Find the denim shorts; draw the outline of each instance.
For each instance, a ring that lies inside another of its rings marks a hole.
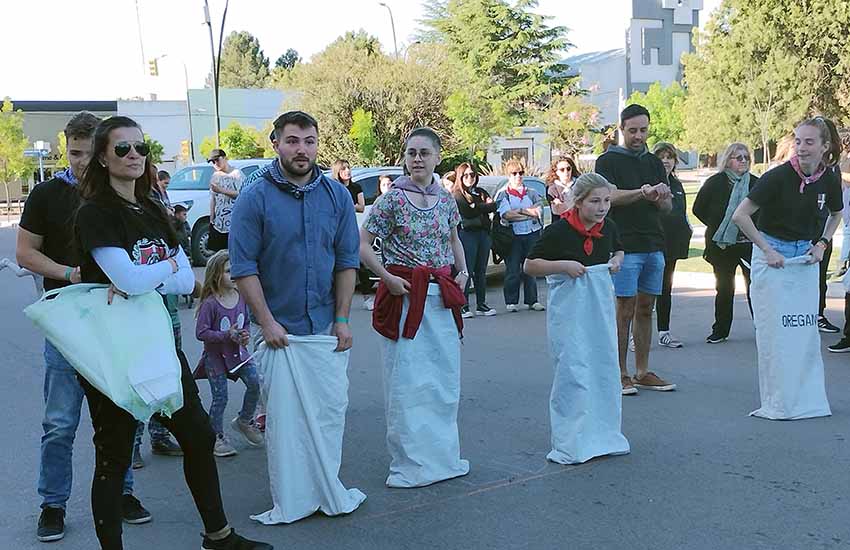
[[[663,273],[665,265],[664,253],[660,251],[646,253],[626,253],[620,270],[613,275],[615,292],[618,297],[634,297],[639,292],[644,294],[657,296],[662,294]]]

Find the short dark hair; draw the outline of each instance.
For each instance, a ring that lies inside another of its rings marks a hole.
[[[169,179],[169,181],[171,177],[169,172],[165,170],[159,170],[157,174],[157,180],[160,181],[167,179]]]
[[[65,138],[90,138],[94,135],[95,129],[102,119],[87,111],[81,111],[72,117],[66,125],[64,129]]]
[[[620,122],[621,128],[627,120],[640,116],[646,116],[651,121],[650,113],[644,106],[637,104],[629,104],[620,114]]]
[[[178,204],[174,206],[174,213],[176,214],[184,212],[187,212],[188,210],[185,206],[181,204]]]
[[[286,125],[293,124],[302,129],[315,128],[318,135],[319,130],[318,123],[314,117],[305,112],[296,110],[297,111],[289,111],[279,116],[273,123],[273,128],[268,139],[273,140],[277,139],[277,132],[283,129]]]
[[[406,149],[410,140],[415,137],[420,136],[428,138],[432,143],[437,152],[441,152],[441,140],[437,133],[431,127],[419,127],[412,130],[407,136],[404,142],[404,148]]]

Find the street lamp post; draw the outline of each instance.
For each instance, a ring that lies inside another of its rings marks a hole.
[[[216,131],[215,136],[216,146],[220,146],[220,134],[221,130],[220,125],[219,100],[219,76],[220,60],[225,20],[229,3],[229,0],[226,1],[221,24],[218,56],[216,56],[208,0],[204,0],[204,23],[208,26],[209,32],[213,69],[214,108],[215,112]]]
[[[393,13],[389,5],[384,2],[379,2],[379,5],[384,7],[388,10],[390,18],[393,37],[394,50],[396,59],[398,59],[398,53],[396,35]]]

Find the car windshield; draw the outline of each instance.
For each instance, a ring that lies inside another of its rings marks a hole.
[[[204,190],[209,189],[209,184],[213,169],[211,166],[190,166],[182,169],[175,173],[172,177],[168,187],[168,191],[177,190]]]

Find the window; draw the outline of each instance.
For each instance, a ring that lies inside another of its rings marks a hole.
[[[168,187],[169,191],[178,190],[205,190],[209,189],[209,184],[213,169],[211,166],[197,166],[193,167],[187,167],[177,172],[172,178]]]
[[[362,188],[366,205],[370,205],[374,203],[378,193],[378,178],[377,174],[372,176],[369,176],[357,181],[357,182]]]
[[[524,147],[519,148],[506,148],[502,150],[502,157],[503,163],[514,158],[520,160],[523,164],[527,164],[528,152],[528,148]]]

